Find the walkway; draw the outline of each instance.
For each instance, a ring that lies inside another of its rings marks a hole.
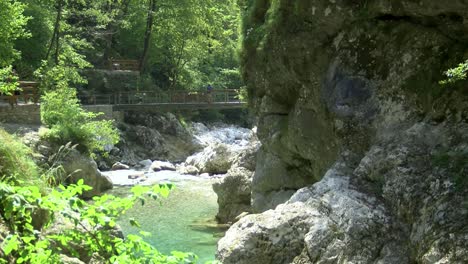
[[[232,109],[245,107],[246,103],[238,100],[238,90],[232,89],[226,89],[224,90],[214,90],[210,93],[200,92],[176,91],[172,91],[165,93],[150,91],[126,92],[120,92],[108,94],[99,94],[79,95],[78,97],[83,105],[112,105],[115,110],[165,110],[208,109]]]

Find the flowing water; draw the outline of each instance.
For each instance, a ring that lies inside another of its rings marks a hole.
[[[158,201],[149,201],[143,206],[139,204],[127,212],[126,214],[119,222],[125,235],[132,234],[137,234],[142,230],[150,233],[153,235],[145,239],[163,253],[168,254],[174,250],[186,252],[194,252],[199,258],[199,263],[204,263],[207,261],[214,260],[217,242],[223,234],[223,230],[215,224],[214,216],[216,215],[218,207],[216,200],[217,198],[211,187],[213,180],[205,179],[198,180],[187,180],[175,182],[175,189],[172,190],[168,198]],[[117,194],[129,194],[129,187],[118,187],[113,192]],[[141,229],[131,226],[128,221],[129,218],[134,218],[141,224]]]
[[[195,253],[199,258],[198,263],[214,260],[217,242],[224,233],[223,227],[218,226],[215,221],[215,216],[218,210],[217,197],[212,188],[213,179],[182,175],[176,172],[163,171],[155,173],[144,173],[148,179],[143,183],[149,185],[164,182],[169,182],[174,184],[176,188],[172,190],[168,198],[158,201],[149,201],[144,206],[138,205],[128,211],[126,215],[120,219],[119,223],[125,235],[132,234],[137,234],[142,230],[153,234],[145,239],[163,253],[169,254],[172,250]],[[193,128],[196,139],[204,146],[217,142],[228,144],[232,149],[241,149],[248,144],[248,138],[251,132],[250,130],[233,127],[225,127],[209,129],[202,125],[196,123]],[[106,172],[116,185],[130,185],[138,183],[128,179],[128,175],[142,173],[134,170],[125,170],[121,171]],[[112,192],[117,195],[128,195],[130,187],[116,187]],[[129,218],[134,218],[141,224],[141,229],[133,227],[129,224]]]

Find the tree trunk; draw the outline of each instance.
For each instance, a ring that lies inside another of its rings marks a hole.
[[[107,28],[107,32],[108,32],[105,38],[106,42],[106,47],[104,51],[103,60],[105,64],[111,59],[111,54],[114,42],[114,35],[117,31],[118,27],[118,22],[123,19],[125,19],[126,14],[127,16],[130,0],[123,0],[121,6],[118,6],[119,1],[115,0],[110,4],[109,11],[110,13],[114,8],[118,7],[120,11],[118,14],[113,20],[112,22],[108,24]]]
[[[156,12],[156,0],[150,0],[149,3],[148,15],[147,20],[147,24],[145,33],[144,46],[143,53],[141,58],[139,68],[141,73],[144,71],[144,67],[146,63],[148,56],[149,49],[151,38],[153,25],[155,10]]]
[[[50,43],[46,56],[46,60],[48,60],[50,56],[50,54],[55,43],[56,47],[55,56],[55,61],[57,65],[58,63],[59,42],[60,28],[60,24],[62,17],[63,4],[63,0],[59,0],[56,7],[57,11],[56,21],[55,21],[53,34]]]

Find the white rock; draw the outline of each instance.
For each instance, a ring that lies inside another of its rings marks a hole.
[[[190,165],[186,165],[184,164],[176,167],[178,168],[176,169],[180,174],[197,175],[199,174],[199,169],[194,166]]]
[[[128,170],[130,167],[127,165],[120,162],[117,162],[113,164],[111,170]]]
[[[150,166],[149,170],[151,171],[155,171],[155,172],[164,170],[175,171],[176,169],[176,168],[172,163],[163,161],[154,161]]]

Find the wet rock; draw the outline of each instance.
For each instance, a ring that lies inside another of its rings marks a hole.
[[[98,161],[97,164],[99,170],[107,171],[107,170],[111,169],[107,163],[107,162],[100,160],[102,161]]]
[[[251,181],[253,172],[250,171],[244,168],[232,168],[224,178],[213,184],[213,189],[216,193],[218,197],[218,202],[219,208],[216,217],[219,223],[225,223],[234,222],[236,217],[245,212],[252,212],[251,203]]]
[[[155,172],[164,170],[175,171],[176,169],[174,165],[172,163],[163,161],[153,161],[149,169],[151,171],[155,171]]]
[[[127,165],[120,162],[117,162],[112,165],[112,170],[126,170],[130,169],[130,166]]]

